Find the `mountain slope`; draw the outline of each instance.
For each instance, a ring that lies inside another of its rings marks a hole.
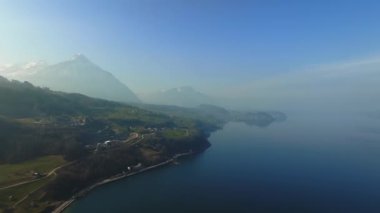
[[[79,93],[93,97],[122,102],[139,102],[139,100],[135,94],[125,85],[118,80],[110,73],[104,70],[90,61],[84,55],[77,55],[71,60],[49,66],[24,67],[17,72],[13,72],[5,76],[22,81],[28,81],[38,86],[47,87],[53,90],[75,93]]]
[[[166,115],[145,110],[121,103],[92,98],[78,94],[70,94],[61,92],[57,92],[42,88],[36,87],[27,82],[10,81],[0,76],[0,162],[17,162],[45,155],[57,154],[61,154],[68,158],[80,157],[85,145],[90,144],[94,144],[112,139],[123,139],[127,138],[130,132],[130,127],[143,128],[147,126],[154,128],[171,127],[181,128],[193,126],[194,122],[187,119],[184,121],[179,118],[171,118]]]
[[[193,89],[192,87],[187,86],[185,87],[174,88],[167,90],[158,92],[158,93],[153,94],[145,96],[144,99],[147,102],[155,104],[172,105],[180,106],[185,107],[194,107],[198,106],[202,104],[211,104],[213,103],[212,99],[208,96]]]
[[[161,113],[153,112],[128,105],[123,103],[91,98],[84,95],[52,91],[45,88],[35,87],[28,82],[10,81],[0,76],[0,166],[7,168],[0,178],[0,187],[9,187],[0,192],[0,212],[51,212],[64,200],[70,199],[76,194],[98,182],[111,177],[119,177],[143,169],[148,169],[154,165],[165,164],[172,161],[179,153],[197,153],[207,149],[210,145],[207,139],[208,134],[202,122],[188,118],[172,117]],[[52,156],[66,159],[71,162],[50,173],[45,168],[45,161],[41,162],[39,158]],[[126,169],[128,165],[138,165],[138,168]]]

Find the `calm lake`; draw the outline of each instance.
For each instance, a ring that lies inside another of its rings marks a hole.
[[[265,128],[250,126],[240,123],[230,123],[222,130],[213,133],[209,140],[213,145],[203,153],[180,161],[180,165],[173,165],[158,169],[98,188],[86,197],[75,203],[66,211],[71,213],[92,212],[136,212],[140,213],[161,212],[219,212],[345,212],[380,212],[380,121],[363,116],[350,116],[331,114],[303,113],[305,114],[288,114],[287,121],[272,124]]]

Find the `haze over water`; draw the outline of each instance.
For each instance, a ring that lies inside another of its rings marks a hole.
[[[286,122],[274,123],[268,127],[263,128],[237,123],[228,123],[223,130],[213,133],[210,139],[212,146],[202,154],[182,160],[179,166],[170,166],[145,173],[99,188],[74,204],[67,212],[155,212],[158,208],[162,212],[320,212],[376,212],[380,207],[380,136],[380,120],[358,115],[349,117],[343,114],[323,113],[290,113]]]
[[[106,165],[96,164],[116,157],[108,152],[103,156],[91,154],[96,144],[127,136],[137,130],[143,140],[145,127],[152,127],[161,141],[161,128],[174,124],[170,136],[186,131],[188,138],[195,125],[176,119],[185,116],[198,121],[202,116],[208,123],[213,114],[226,120],[255,117],[254,113],[234,115],[236,111],[287,111],[288,121],[274,123],[264,128],[229,122],[223,129],[212,133],[209,139],[212,146],[202,154],[181,160],[181,164],[168,166],[101,187],[71,206],[68,212],[292,212],[380,212],[380,1],[369,0],[359,1],[334,0],[309,1],[299,0],[290,1],[174,0],[33,0],[0,0],[0,83],[6,85],[0,92],[0,148],[0,164],[33,160],[32,158],[59,154],[69,161],[86,160],[83,168],[89,169],[80,176],[77,171],[83,164],[72,164],[53,174],[64,179],[51,179],[54,184],[68,190],[50,190],[68,197],[82,186],[100,178],[122,171],[128,162],[142,161],[137,155],[123,161],[116,160]],[[167,146],[152,146],[149,139],[145,143],[127,150],[143,150],[149,163],[154,156],[146,153],[156,153],[166,159]],[[78,93],[92,97],[131,104],[145,110],[99,101],[59,92]],[[36,206],[42,209],[43,205],[59,203],[41,187],[48,202],[36,195]],[[17,204],[19,199],[13,192],[3,198],[9,208]],[[25,197],[32,199],[30,189],[24,189]],[[108,172],[118,161],[120,168]],[[191,110],[171,106],[198,107]],[[25,170],[36,174],[40,173],[33,168]],[[24,201],[25,206],[33,206],[34,202]],[[167,107],[152,106],[147,104],[171,105]],[[27,83],[10,82],[2,77],[9,79]],[[46,89],[41,90],[33,87],[29,83]],[[205,106],[198,108],[201,103],[219,107]],[[202,132],[203,123],[196,132]],[[13,175],[3,171],[8,178]]]

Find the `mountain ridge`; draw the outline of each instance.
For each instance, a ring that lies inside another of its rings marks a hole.
[[[158,92],[146,95],[143,98],[143,100],[149,103],[155,104],[174,105],[184,107],[196,107],[203,104],[213,104],[214,102],[212,98],[207,95],[200,92],[196,90],[190,86],[183,86],[181,87],[171,88],[166,90],[162,90]]]
[[[98,66],[88,59],[85,55],[77,54],[72,59],[51,65],[42,64],[40,67],[36,62],[36,66],[28,67],[24,65],[24,66],[17,68],[12,68],[3,70],[4,76],[12,79],[31,82],[35,85],[48,88],[55,90],[72,93],[80,93],[92,97],[121,102],[140,102],[139,98],[127,86],[117,79],[114,75]]]

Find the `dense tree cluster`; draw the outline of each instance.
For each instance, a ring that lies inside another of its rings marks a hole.
[[[57,178],[49,184],[46,188],[47,193],[46,196],[48,199],[59,200],[66,199],[76,193],[102,179],[125,172],[129,172],[127,168],[141,163],[143,167],[151,166],[169,159],[173,157],[176,154],[190,152],[188,151],[198,152],[202,151],[209,147],[210,145],[206,138],[200,133],[196,133],[186,137],[175,139],[168,139],[158,135],[145,140],[137,145],[130,146],[124,144],[115,148],[103,151],[97,153],[78,160],[75,163],[60,170]],[[150,150],[158,154],[158,158],[153,158],[143,154],[144,150]]]
[[[88,156],[79,160],[73,164],[62,169],[55,180],[46,187],[47,197],[58,200],[69,198],[72,194],[77,192],[95,182],[100,180],[120,173],[123,171],[128,171],[127,166],[135,165],[139,162],[143,162],[142,156],[139,150],[135,147],[130,147],[125,146],[110,150],[102,152]]]

